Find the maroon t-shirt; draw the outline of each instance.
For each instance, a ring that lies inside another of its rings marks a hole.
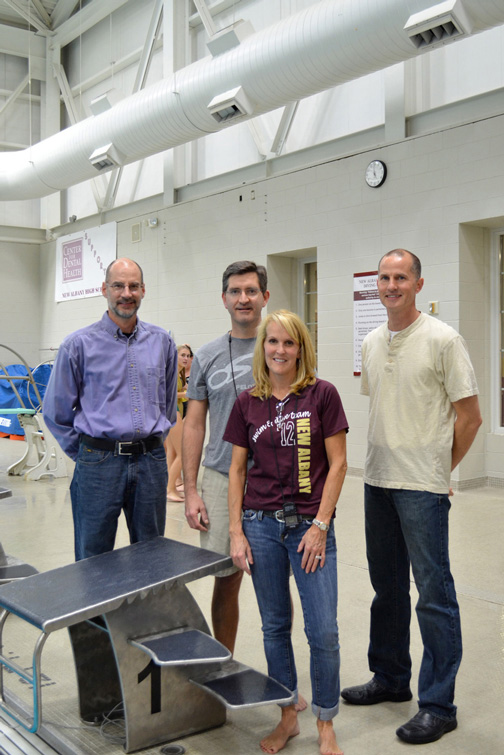
[[[282,508],[283,501],[294,501],[300,514],[316,515],[329,468],[324,441],[344,429],[348,430],[348,425],[339,394],[334,386],[326,381],[317,379],[316,383],[303,389],[299,395],[290,394],[283,405],[274,396],[265,401],[250,395],[249,391],[242,392],[236,400],[223,437],[225,441],[252,450],[253,464],[248,471],[246,492],[243,505],[243,509],[276,510]]]

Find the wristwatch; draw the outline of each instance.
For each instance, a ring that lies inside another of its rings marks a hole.
[[[313,519],[312,524],[313,524],[318,527],[321,531],[328,531],[330,526],[321,521],[317,519]]]

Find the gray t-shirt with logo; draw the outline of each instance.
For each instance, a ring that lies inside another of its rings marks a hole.
[[[205,449],[203,465],[228,476],[231,461],[232,445],[223,440],[223,435],[237,395],[254,385],[252,374],[252,359],[256,338],[247,339],[231,338],[226,334],[203,346],[197,350],[191,368],[187,394],[188,399],[208,400],[210,429],[209,441]],[[232,368],[231,366],[230,353],[232,357]]]

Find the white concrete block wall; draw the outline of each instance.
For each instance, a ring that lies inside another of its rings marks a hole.
[[[49,356],[41,357],[39,350],[40,328],[40,304],[41,298],[39,292],[40,279],[39,260],[39,248],[34,245],[0,242],[0,266],[2,286],[2,314],[0,322],[0,343],[18,352],[31,367],[35,367],[38,363]],[[0,360],[4,364],[19,363],[17,359],[1,348]]]
[[[504,223],[504,116],[406,141],[264,181],[118,222],[118,254],[133,257],[145,268],[146,292],[140,315],[173,331],[177,342],[188,341],[194,349],[228,329],[229,320],[221,301],[221,275],[226,265],[235,260],[249,258],[266,265],[273,255],[314,248],[317,252],[319,283],[319,375],[332,381],[340,391],[352,429],[348,437],[350,468],[363,468],[366,444],[367,398],[359,396],[359,379],[353,376],[353,273],[376,269],[381,254],[400,246],[419,254],[424,267],[425,285],[417,301],[424,312],[430,300],[439,301],[439,317],[461,331],[468,342],[478,376],[485,422],[474,448],[455,476],[456,483],[491,476],[504,479],[504,435],[490,435],[489,314],[487,310],[490,294],[489,265],[490,249],[488,227]],[[57,344],[65,334],[100,317],[106,302],[97,299],[53,304],[54,244],[46,244],[42,251],[41,290],[41,344]],[[390,171],[386,182],[379,190],[368,189],[364,181],[364,168],[373,157],[384,159]],[[141,242],[131,241],[131,225],[141,222]],[[155,214],[159,220],[158,228],[147,228],[142,222]]]

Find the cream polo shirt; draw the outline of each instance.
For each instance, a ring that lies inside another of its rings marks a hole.
[[[387,322],[367,335],[362,346],[362,366],[361,393],[370,396],[368,447],[364,477],[366,483],[377,487],[419,490],[445,494],[449,491],[454,423],[456,415],[452,403],[478,393],[475,375],[464,340],[453,328],[423,313],[409,327],[399,332],[390,340]]]

